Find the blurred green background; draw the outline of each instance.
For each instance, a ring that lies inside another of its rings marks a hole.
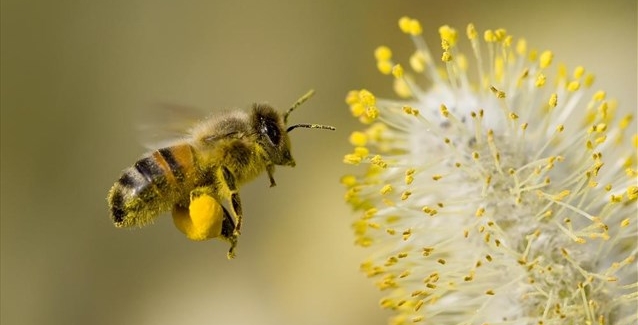
[[[413,47],[409,39],[398,31],[396,20],[404,14],[420,19],[431,48],[438,49],[438,25],[449,24],[464,34],[466,24],[473,21],[479,29],[504,27],[515,36],[526,36],[531,47],[554,50],[555,59],[573,67],[581,64],[598,76],[595,88],[604,88],[628,111],[636,111],[636,1],[507,1],[158,1],[2,0],[1,16],[1,324],[385,324],[388,314],[377,306],[381,295],[357,268],[368,252],[352,245],[351,222],[355,219],[343,201],[339,176],[353,169],[341,163],[342,156],[350,150],[346,137],[357,127],[343,101],[347,90],[365,87],[380,95],[391,96],[391,79],[377,73],[372,52],[377,45],[390,45],[404,64]],[[337,132],[298,130],[291,135],[297,168],[279,168],[275,175],[279,186],[269,189],[266,175],[242,188],[245,222],[236,260],[226,261],[227,244],[216,241],[192,243],[174,228],[169,217],[160,218],[153,226],[132,232],[112,227],[104,197],[122,169],[132,164],[145,150],[137,143],[137,112],[155,103],[170,102],[206,108],[245,108],[257,100],[285,108],[311,87],[317,95],[292,116],[292,122],[324,123],[339,127]]]

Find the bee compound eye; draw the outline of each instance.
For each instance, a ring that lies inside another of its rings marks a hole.
[[[264,133],[268,136],[269,140],[275,145],[278,145],[281,139],[281,134],[276,124],[275,124],[270,121],[265,121],[265,122],[262,129]]]

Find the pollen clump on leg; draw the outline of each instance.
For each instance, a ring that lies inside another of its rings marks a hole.
[[[192,198],[188,209],[175,207],[172,214],[175,226],[190,239],[195,241],[199,241],[218,237],[221,233],[221,229],[223,218],[223,207],[213,198],[207,194],[203,194]]]

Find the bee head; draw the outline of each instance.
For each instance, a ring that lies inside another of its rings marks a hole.
[[[270,159],[274,164],[279,165],[296,166],[290,151],[290,139],[285,129],[285,125],[282,117],[274,108],[266,104],[255,104],[253,108],[252,121],[253,128],[257,134],[259,143],[266,151]]]
[[[290,152],[290,141],[288,133],[294,129],[299,127],[335,130],[335,127],[316,124],[297,124],[286,127],[289,114],[314,94],[314,90],[310,90],[293,104],[283,115],[274,110],[271,106],[265,104],[255,105],[253,109],[253,125],[259,136],[259,141],[269,154],[271,161],[278,165],[282,165],[295,166],[295,163]]]

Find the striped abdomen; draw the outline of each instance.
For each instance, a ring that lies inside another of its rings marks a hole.
[[[118,181],[114,184],[109,193],[108,200],[112,219],[116,227],[142,226],[150,222],[158,215],[169,210],[179,201],[188,197],[188,193],[194,182],[195,170],[193,149],[188,143],[160,149],[137,161],[133,166],[126,169]]]

